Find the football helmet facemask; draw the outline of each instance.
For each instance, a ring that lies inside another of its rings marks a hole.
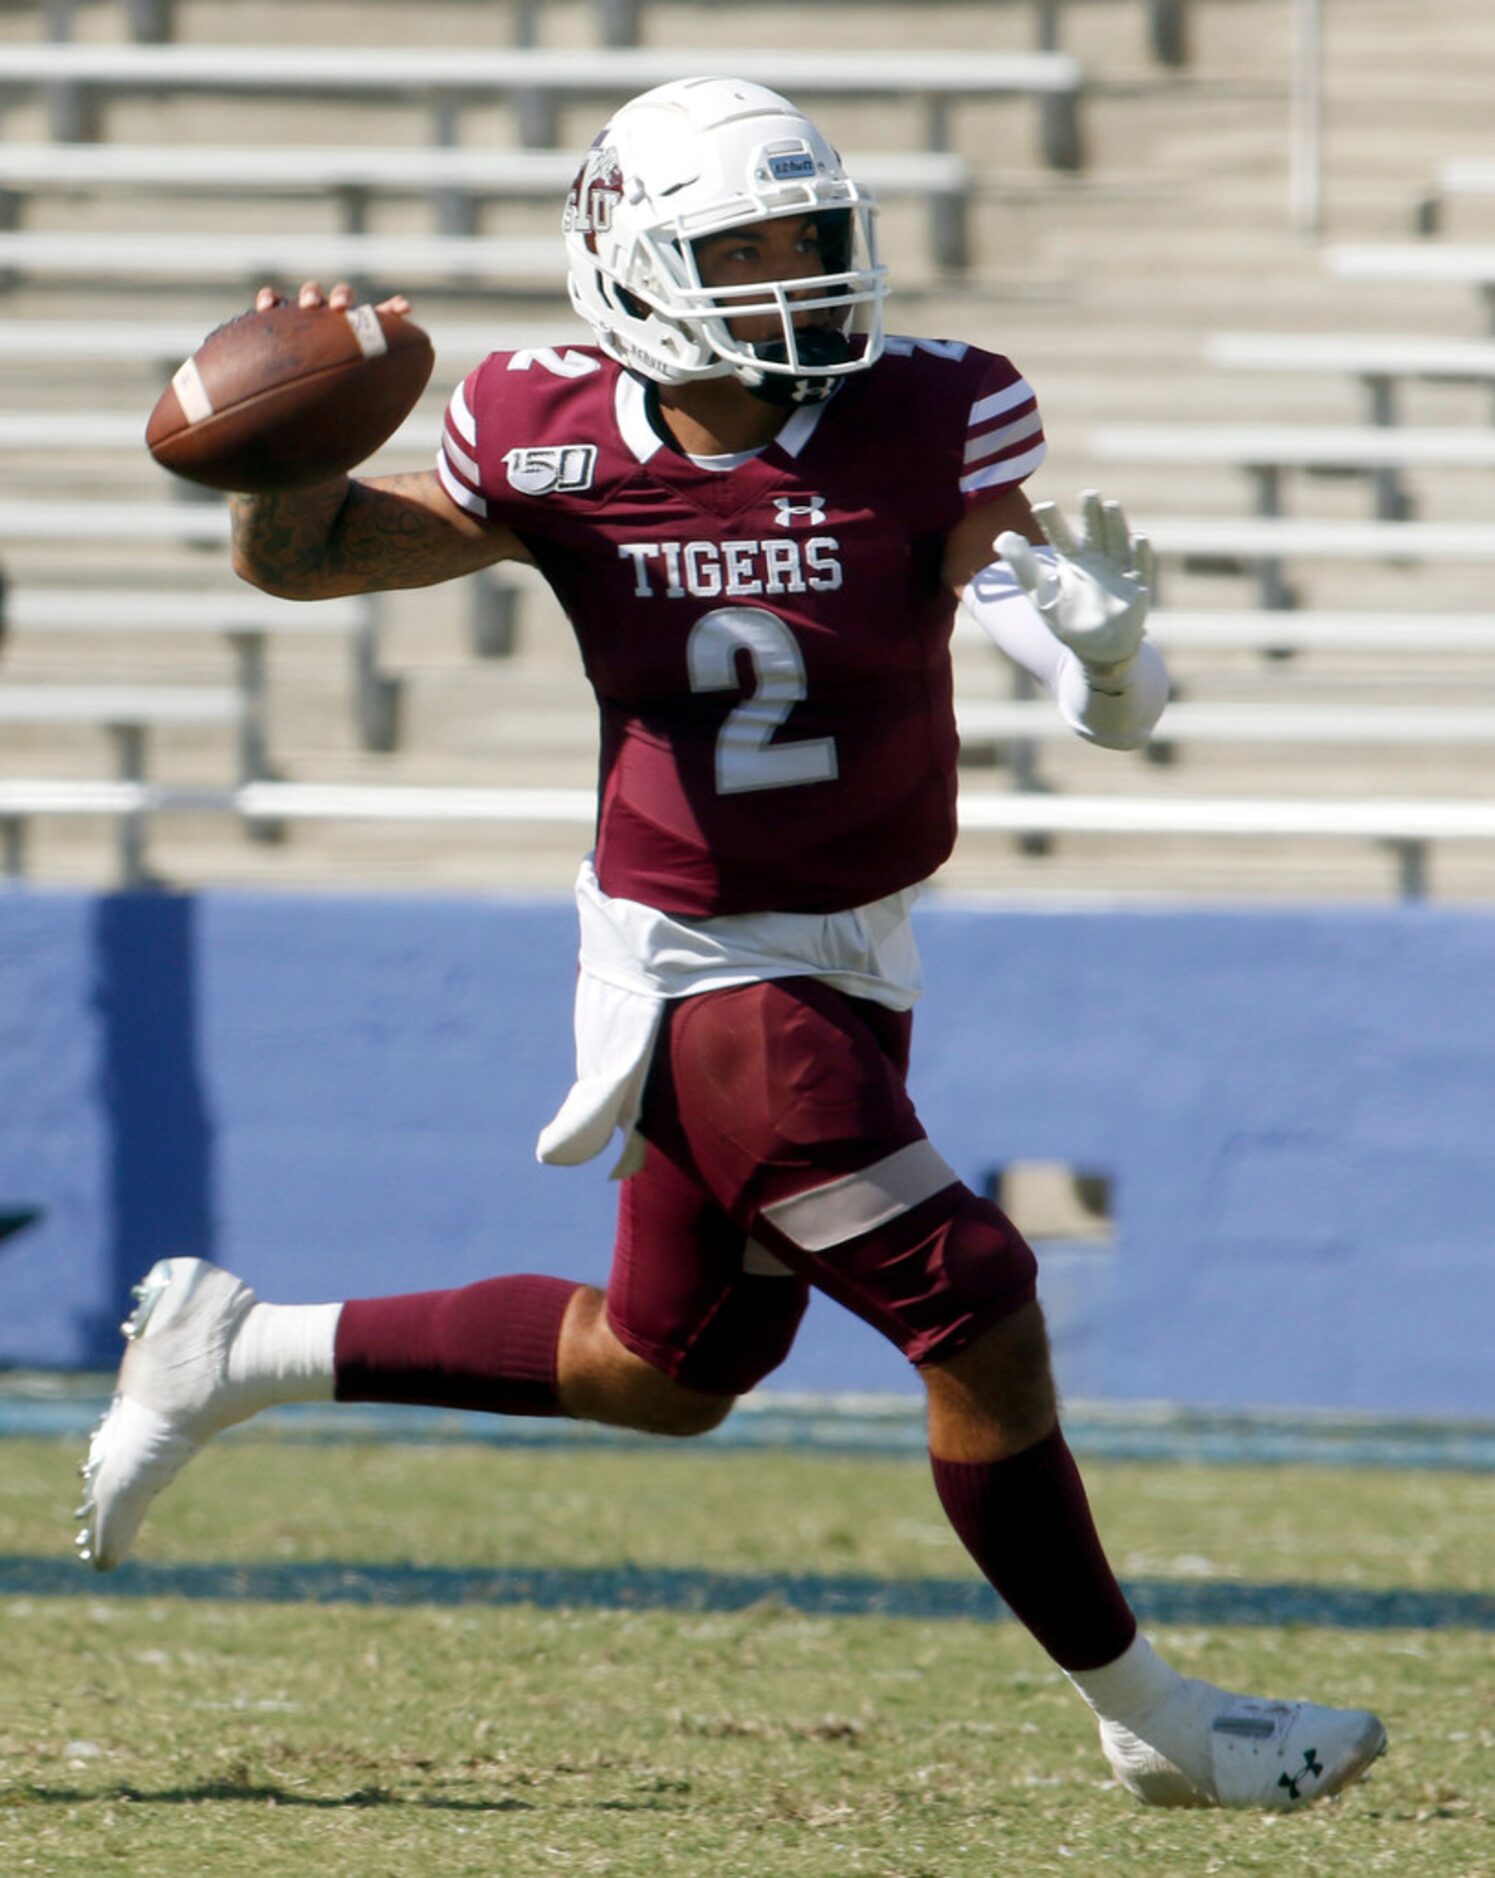
[[[874,201],[846,174],[839,157],[811,121],[782,96],[757,84],[700,77],[661,85],[624,105],[594,142],[570,190],[563,219],[571,302],[608,354],[647,379],[671,385],[731,375],[769,402],[791,405],[817,402],[830,395],[842,377],[869,367],[881,353],[886,271],[877,260]],[[806,277],[710,288],[701,281],[694,241],[756,221],[807,216],[815,216],[823,271]],[[776,318],[778,336],[753,342],[733,336],[732,320]]]

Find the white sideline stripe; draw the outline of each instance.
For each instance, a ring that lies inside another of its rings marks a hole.
[[[172,384],[183,412],[189,424],[199,423],[213,414],[213,406],[203,384],[199,370],[194,359],[189,357],[173,375]]]
[[[345,315],[363,356],[367,358],[377,357],[387,352],[388,346],[377,312],[371,305],[363,304],[347,309]]]
[[[764,1217],[795,1244],[810,1252],[821,1252],[872,1231],[958,1181],[959,1177],[927,1139],[903,1147],[868,1168],[763,1208]]]

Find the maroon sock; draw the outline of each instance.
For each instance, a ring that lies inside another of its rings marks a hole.
[[[527,1416],[562,1415],[556,1394],[556,1360],[562,1317],[579,1285],[539,1274],[484,1280],[462,1288],[347,1302],[340,1313],[335,1342],[336,1400],[419,1404]]]
[[[1080,1474],[1059,1428],[1010,1459],[988,1463],[951,1462],[931,1455],[936,1488],[948,1518],[977,1564],[1011,1610],[1060,1667],[1077,1672],[1113,1662],[1131,1643],[1138,1629],[1135,1618],[1109,1566],[1094,1525]]]

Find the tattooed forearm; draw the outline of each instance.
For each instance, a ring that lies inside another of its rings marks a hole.
[[[312,489],[231,498],[235,569],[242,577],[265,590],[297,598],[320,598],[343,594],[425,586],[524,554],[517,541],[501,529],[484,529],[452,515],[431,474],[384,477],[374,481],[348,479]]]
[[[230,505],[234,566],[241,577],[269,591],[300,597],[316,593],[326,575],[330,532],[352,485],[345,479],[316,489],[231,496]]]

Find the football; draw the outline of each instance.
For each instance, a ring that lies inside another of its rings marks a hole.
[[[404,316],[363,304],[345,310],[285,303],[264,311],[251,311],[216,329],[176,372],[149,417],[145,440],[154,460],[175,474],[212,488],[249,493],[292,488],[330,479],[362,462],[390,436],[413,408],[433,372],[434,354],[428,334]]]

